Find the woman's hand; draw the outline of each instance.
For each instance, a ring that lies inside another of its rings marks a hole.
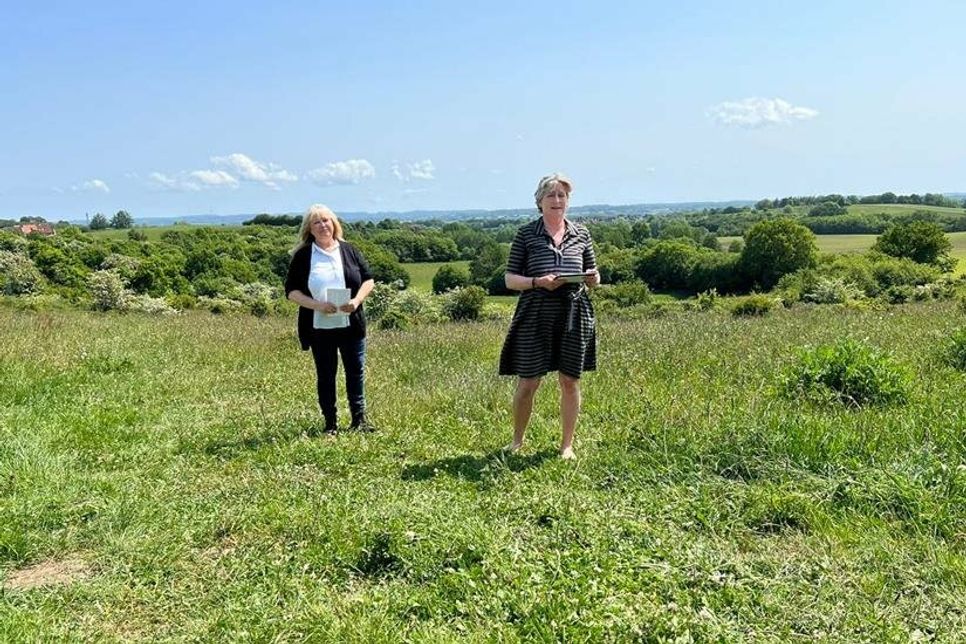
[[[585,284],[590,287],[597,287],[600,283],[600,275],[599,271],[595,269],[594,271],[589,271],[584,279]]]
[[[321,301],[317,303],[316,309],[325,314],[333,314],[338,312],[338,307],[334,304],[330,302],[326,301]]]
[[[557,276],[554,274],[549,274],[535,278],[533,282],[535,288],[542,288],[551,291],[555,290],[565,283],[561,281],[557,281]]]
[[[358,309],[360,303],[355,300],[357,299],[350,299],[347,303],[340,306],[338,310],[344,313],[350,314],[354,312]]]

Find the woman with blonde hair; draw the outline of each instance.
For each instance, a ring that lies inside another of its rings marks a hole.
[[[501,354],[499,374],[518,376],[513,405],[514,440],[505,448],[512,453],[521,448],[532,411],[534,397],[544,375],[557,370],[561,397],[562,438],[559,453],[563,459],[574,459],[573,440],[581,403],[579,383],[582,372],[596,369],[596,324],[587,289],[599,285],[600,279],[589,230],[566,217],[573,182],[563,174],[555,173],[541,178],[534,195],[541,216],[518,230],[512,243],[505,275],[506,288],[521,291]]]
[[[285,282],[286,297],[299,305],[297,322],[298,334],[302,350],[311,349],[316,369],[318,402],[325,422],[324,431],[329,435],[337,432],[336,380],[339,354],[345,371],[346,390],[351,416],[351,429],[372,430],[366,415],[364,380],[366,340],[366,321],[362,304],[374,286],[374,280],[366,260],[357,248],[343,239],[342,226],[334,212],[324,205],[314,204],[304,214],[299,234],[299,243],[294,250]]]

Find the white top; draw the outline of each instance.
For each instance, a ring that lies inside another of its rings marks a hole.
[[[337,241],[335,248],[331,250],[324,250],[313,242],[312,247],[308,285],[312,298],[318,301],[328,301],[338,305],[348,302],[343,265],[340,246]],[[349,326],[349,315],[341,312],[330,314],[325,314],[320,311],[314,311],[314,320],[313,328],[318,329],[327,329],[344,328]]]

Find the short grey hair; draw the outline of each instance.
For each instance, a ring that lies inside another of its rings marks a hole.
[[[555,172],[541,178],[534,194],[535,200],[538,210],[542,212],[540,204],[541,200],[558,185],[563,186],[569,196],[573,189],[573,184],[571,179],[564,174]]]

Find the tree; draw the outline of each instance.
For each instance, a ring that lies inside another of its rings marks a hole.
[[[491,277],[496,271],[505,272],[506,263],[508,255],[508,252],[502,245],[492,242],[481,248],[475,258],[471,261],[470,268],[471,281],[475,284],[486,287]]]
[[[433,279],[432,284],[433,292],[438,294],[460,287],[464,287],[470,284],[470,275],[466,268],[449,264],[445,264],[439,268]]]
[[[788,218],[760,221],[749,229],[745,236],[745,246],[742,252],[740,265],[745,276],[754,284],[766,289],[771,289],[783,275],[814,266],[816,262],[817,249],[814,234],[807,228]]]
[[[929,264],[946,269],[950,263],[949,254],[952,246],[941,227],[935,223],[922,221],[913,222],[897,224],[889,228],[876,240],[873,249],[894,257],[907,258],[922,264]]]
[[[835,201],[826,201],[814,206],[808,211],[808,215],[813,217],[822,216],[838,216],[846,213],[847,209]]]
[[[100,230],[108,228],[110,224],[106,216],[101,213],[96,213],[91,219],[89,223],[89,228],[92,230]]]
[[[119,210],[113,217],[110,222],[110,226],[116,229],[125,229],[133,227],[133,218],[126,210]]]

